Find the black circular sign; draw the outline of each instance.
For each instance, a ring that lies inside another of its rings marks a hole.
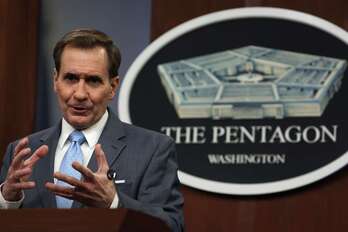
[[[177,145],[180,180],[187,185],[208,191],[231,194],[261,194],[282,191],[302,186],[320,179],[336,171],[347,163],[347,126],[348,111],[345,106],[348,90],[347,75],[345,71],[348,51],[347,43],[348,39],[346,32],[334,25],[322,19],[302,13],[283,9],[267,8],[243,8],[214,13],[189,21],[168,32],[153,43],[142,53],[131,67],[122,84],[119,100],[119,113],[121,120],[167,134],[175,140]]]

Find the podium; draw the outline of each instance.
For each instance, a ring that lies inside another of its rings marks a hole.
[[[0,210],[0,230],[6,232],[29,232],[33,231],[38,232],[84,232],[88,231],[95,232],[142,231],[171,231],[165,222],[157,218],[135,211],[128,209],[106,209],[85,208],[81,209],[20,209]]]

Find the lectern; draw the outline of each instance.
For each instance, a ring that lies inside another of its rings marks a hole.
[[[9,232],[28,232],[32,231],[39,232],[90,232],[102,232],[135,231],[171,231],[165,222],[159,219],[142,213],[127,209],[105,209],[85,208],[83,209],[26,209],[0,210],[0,231]]]

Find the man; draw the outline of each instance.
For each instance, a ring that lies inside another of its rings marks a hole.
[[[55,70],[54,75],[54,87],[63,116],[61,122],[55,126],[31,135],[9,145],[5,156],[0,178],[1,187],[0,196],[0,206],[4,208],[35,207],[46,207],[71,208],[87,206],[109,208],[125,207],[141,211],[162,219],[170,226],[173,231],[181,231],[183,227],[183,217],[182,212],[183,198],[178,189],[177,166],[175,149],[173,141],[164,135],[120,122],[114,114],[106,107],[114,96],[118,83],[118,70],[121,58],[119,51],[108,36],[101,32],[94,30],[85,29],[68,32],[56,45],[54,51]]]

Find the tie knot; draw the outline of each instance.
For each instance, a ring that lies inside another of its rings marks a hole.
[[[69,139],[70,142],[77,142],[80,146],[84,141],[85,143],[85,138],[82,132],[80,131],[74,130],[76,131],[74,131],[70,134],[68,139]]]

